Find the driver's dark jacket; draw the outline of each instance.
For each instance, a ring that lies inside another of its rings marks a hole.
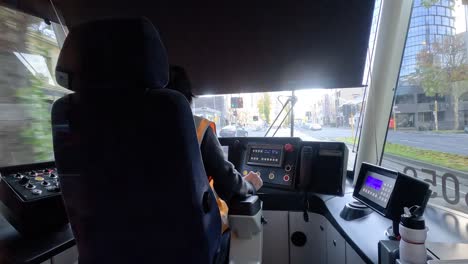
[[[205,169],[207,175],[213,178],[214,182],[214,187],[219,197],[229,204],[232,197],[237,196],[244,197],[250,194],[255,194],[255,187],[249,182],[243,179],[242,175],[236,170],[233,164],[225,159],[222,147],[217,137],[214,133],[212,129],[207,129],[204,135],[200,148]]]

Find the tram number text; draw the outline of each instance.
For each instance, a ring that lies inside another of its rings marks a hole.
[[[438,186],[437,181],[441,180],[441,186],[442,196],[445,201],[450,204],[455,205],[460,202],[460,183],[457,177],[450,173],[444,173],[441,178],[441,179],[437,176],[436,171],[422,168],[420,171],[430,176],[430,178],[424,178],[423,181],[427,182],[434,187]],[[404,174],[418,178],[417,172],[415,168],[408,166],[406,166],[403,171]],[[441,194],[434,190],[433,191],[430,198],[436,198]],[[468,192],[464,198],[466,204],[468,207]],[[453,182],[453,188],[448,187],[449,181]]]

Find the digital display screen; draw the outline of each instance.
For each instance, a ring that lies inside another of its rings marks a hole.
[[[365,186],[371,187],[376,190],[381,190],[383,182],[383,181],[373,177],[369,175],[370,176],[367,176],[365,184],[367,185]]]
[[[396,179],[391,177],[387,176],[371,171],[367,171],[364,181],[364,183],[361,188],[359,194],[384,208],[388,207],[387,206],[395,185]]]
[[[283,150],[282,146],[273,146],[269,147],[252,147],[250,148],[250,152],[248,158],[248,164],[257,165],[262,165],[279,167],[282,163]]]

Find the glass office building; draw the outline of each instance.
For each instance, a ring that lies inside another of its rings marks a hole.
[[[415,0],[410,23],[400,74],[403,77],[415,72],[417,61],[417,55],[424,49],[431,49],[431,45],[435,42],[439,42],[446,36],[451,36],[455,35],[455,19],[453,10],[454,4],[455,6],[454,0],[441,0],[437,1],[421,0]]]

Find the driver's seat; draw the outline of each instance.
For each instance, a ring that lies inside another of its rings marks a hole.
[[[162,89],[168,81],[168,62],[165,50],[158,33],[148,20],[127,18],[94,21],[72,28],[65,42],[58,61],[56,74],[58,83],[75,92],[59,99],[52,108],[52,121],[55,158],[62,188],[62,192],[71,225],[77,242],[80,263],[214,263],[219,252],[221,225],[219,213],[205,173],[197,141],[191,109],[183,95],[167,89]]]

